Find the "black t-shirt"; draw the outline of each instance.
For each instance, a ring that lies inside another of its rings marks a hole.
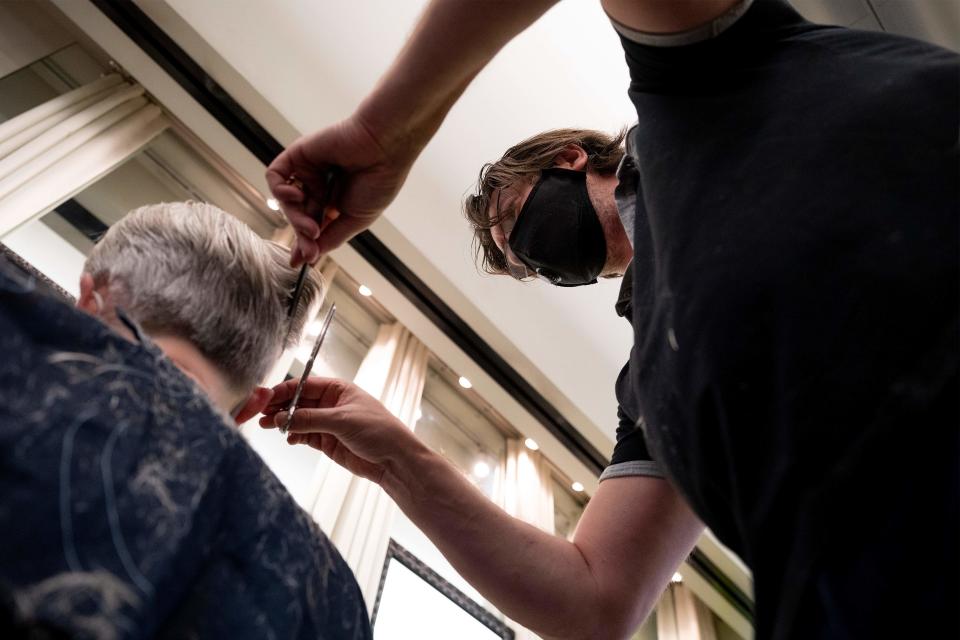
[[[793,512],[830,478],[832,483],[861,442],[885,438],[905,444],[941,442],[925,433],[925,411],[955,385],[958,359],[958,136],[960,65],[956,54],[923,42],[885,34],[809,24],[782,0],[758,0],[728,30],[700,43],[668,47],[642,45],[621,36],[631,74],[630,97],[638,111],[632,154],[639,172],[632,302],[635,344],[617,389],[622,409],[645,425],[642,430],[622,422],[613,462],[642,458],[647,448],[705,523],[757,571],[775,552],[768,540],[790,540]],[[889,473],[911,473],[918,461],[890,454]],[[936,427],[956,431],[956,402],[951,402],[950,424]]]

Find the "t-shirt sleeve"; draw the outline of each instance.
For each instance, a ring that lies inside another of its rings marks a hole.
[[[635,395],[629,383],[629,363],[623,367],[617,381],[616,388],[618,403],[618,417],[617,440],[610,463],[601,475],[600,481],[616,477],[635,476],[644,476],[663,477],[663,472],[648,451],[641,419],[637,417]]]
[[[711,92],[715,89],[735,90],[738,70],[756,67],[759,61],[774,51],[783,40],[809,24],[783,0],[742,0],[725,13],[709,23],[685,32],[669,34],[650,34],[636,31],[612,20],[613,26],[620,36],[631,78],[631,92],[678,95]]]
[[[753,6],[754,0],[740,0],[724,13],[707,23],[685,31],[673,33],[651,33],[635,30],[610,18],[614,29],[626,40],[646,46],[667,48],[684,46],[706,41],[715,38],[732,26]]]

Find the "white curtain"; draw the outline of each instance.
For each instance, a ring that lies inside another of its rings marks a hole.
[[[159,107],[148,100],[141,86],[126,82],[119,75],[111,74],[53,99],[0,124],[0,237],[52,209],[57,204],[81,191],[125,161],[171,125]]]
[[[549,467],[541,452],[528,449],[522,440],[508,437],[502,487],[502,503],[505,510],[511,515],[531,524],[552,535],[555,533],[555,523],[553,485]],[[532,640],[540,637],[512,620],[509,625],[514,628],[516,640]]]
[[[717,640],[716,629],[710,609],[702,602],[682,583],[671,583],[662,597],[657,610],[657,632],[659,640]]]
[[[354,476],[325,458],[318,465],[313,484],[314,496],[312,514],[337,547],[355,574],[367,604],[368,611],[372,611],[389,542],[389,535],[397,507],[378,485]],[[381,325],[377,339],[362,363],[355,379],[356,384],[378,399],[408,427],[413,428],[427,372],[428,349],[401,324]]]
[[[555,534],[555,522],[553,488],[549,467],[540,451],[529,450],[521,439],[509,438],[506,443],[506,457],[502,487],[502,505],[508,513],[537,527],[550,534]]]

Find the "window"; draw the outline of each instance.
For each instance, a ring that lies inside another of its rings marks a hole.
[[[505,434],[494,422],[489,409],[483,405],[474,392],[465,390],[458,385],[452,371],[435,360],[430,366],[421,401],[421,415],[415,426],[415,432],[429,446],[449,459],[473,483],[489,497],[496,499],[505,455]]]
[[[90,54],[77,44],[71,44],[59,50],[7,75],[0,79],[0,121],[8,120],[71,89],[94,80],[108,70]]]
[[[493,640],[506,638],[512,640],[514,633],[495,617],[447,582],[396,542],[391,541],[385,566],[385,578],[377,600],[374,622],[374,639],[379,640],[404,640],[415,637],[425,640],[446,640],[451,637],[460,640]]]
[[[487,602],[483,596],[466,581],[446,559],[439,550],[419,528],[402,513],[398,511],[391,529],[391,538],[408,550],[428,566],[438,575],[476,602],[493,612],[497,617],[502,617],[493,605]]]
[[[375,340],[380,325],[393,321],[390,317],[370,308],[361,301],[352,280],[342,272],[338,272],[332,282],[328,282],[324,308],[336,303],[337,312],[313,367],[312,374],[350,380],[354,379],[364,358]],[[296,353],[296,359],[288,374],[294,377],[300,376],[320,329],[319,322],[326,310],[308,327],[303,340]]]
[[[501,418],[473,391],[464,389],[457,382],[458,376],[442,363],[435,359],[430,362],[420,405],[421,414],[415,425],[415,433],[424,443],[445,457],[463,473],[465,477],[495,502],[499,502],[500,485],[506,450],[506,438]],[[403,513],[397,513],[390,536],[428,565],[435,572],[479,604],[500,615],[447,561],[429,539]]]
[[[337,311],[310,374],[349,380],[354,379],[377,334],[381,322],[389,322],[393,319],[378,307],[362,298],[357,292],[357,288],[347,274],[338,271],[331,282],[326,283],[328,288],[322,309],[315,320],[308,325],[301,343],[294,352],[294,359],[287,373],[290,378],[300,378],[320,329],[320,321],[331,304],[337,304]],[[321,452],[305,445],[289,446],[284,436],[274,429],[261,429],[251,421],[242,431],[270,468],[302,506],[310,512],[314,497],[313,482],[317,465],[325,458]]]
[[[553,493],[555,528],[555,534],[568,540],[572,538],[573,534],[585,507],[585,501],[581,494],[575,494],[568,488],[570,483],[560,479],[554,474],[553,483]]]

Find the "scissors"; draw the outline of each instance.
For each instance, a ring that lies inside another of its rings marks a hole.
[[[293,397],[287,408],[288,415],[286,421],[280,428],[281,433],[286,434],[292,422],[296,408],[306,381],[312,369],[316,357],[323,342],[336,311],[336,305],[333,304],[325,317],[318,337],[313,347],[309,358],[295,390]]]
[[[335,166],[330,166],[324,175],[324,187],[321,201],[319,203],[318,224],[322,230],[325,219],[326,209],[332,199],[334,183],[340,169]],[[287,317],[292,318],[301,297],[305,276],[310,265],[305,262],[301,267],[289,305]],[[304,185],[294,174],[287,178],[286,183],[294,186],[302,191],[306,198],[306,190]]]

